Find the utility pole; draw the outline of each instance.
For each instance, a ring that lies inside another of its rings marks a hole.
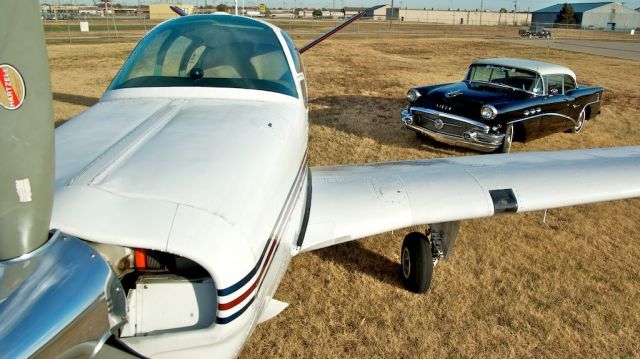
[[[389,23],[389,27],[390,29],[392,28],[392,24],[394,13],[394,2],[395,1],[391,0],[391,14]]]
[[[479,25],[482,25],[482,20],[483,4],[483,0],[481,0],[480,3],[480,12]]]

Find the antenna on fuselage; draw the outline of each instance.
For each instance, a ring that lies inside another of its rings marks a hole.
[[[369,13],[373,15],[374,11],[386,5],[377,5],[360,11],[355,15],[351,17],[339,25],[304,46],[300,50],[299,48],[299,53],[302,54],[308,50],[326,39],[339,31],[353,22],[359,19]]]
[[[170,9],[180,16],[184,16],[188,15],[186,11],[176,6],[172,5],[171,4]]]

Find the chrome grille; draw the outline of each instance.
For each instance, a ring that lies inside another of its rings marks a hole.
[[[472,130],[482,132],[483,128],[464,121],[458,120],[451,118],[430,113],[423,112],[418,110],[414,110],[413,113],[415,119],[417,119],[416,124],[429,130],[440,133],[462,137],[465,132]],[[440,120],[442,127],[439,127]]]

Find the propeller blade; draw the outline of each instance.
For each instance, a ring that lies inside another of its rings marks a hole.
[[[0,51],[0,261],[21,256],[39,247],[47,241],[53,200],[54,176],[54,143],[53,108],[48,58],[45,45],[43,28],[39,16],[39,6],[37,1],[11,0],[2,0],[0,15],[0,32],[2,36]]]

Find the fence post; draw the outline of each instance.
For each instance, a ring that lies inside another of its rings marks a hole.
[[[70,45],[71,43],[71,36],[70,27],[69,20],[67,20],[68,36],[68,41]]]
[[[111,41],[111,37],[110,33],[109,22],[108,17],[107,17],[105,22],[107,27],[108,39],[109,43]]]
[[[114,27],[115,37],[117,40],[118,36],[117,27],[115,17],[115,11],[112,15],[112,19]]]

